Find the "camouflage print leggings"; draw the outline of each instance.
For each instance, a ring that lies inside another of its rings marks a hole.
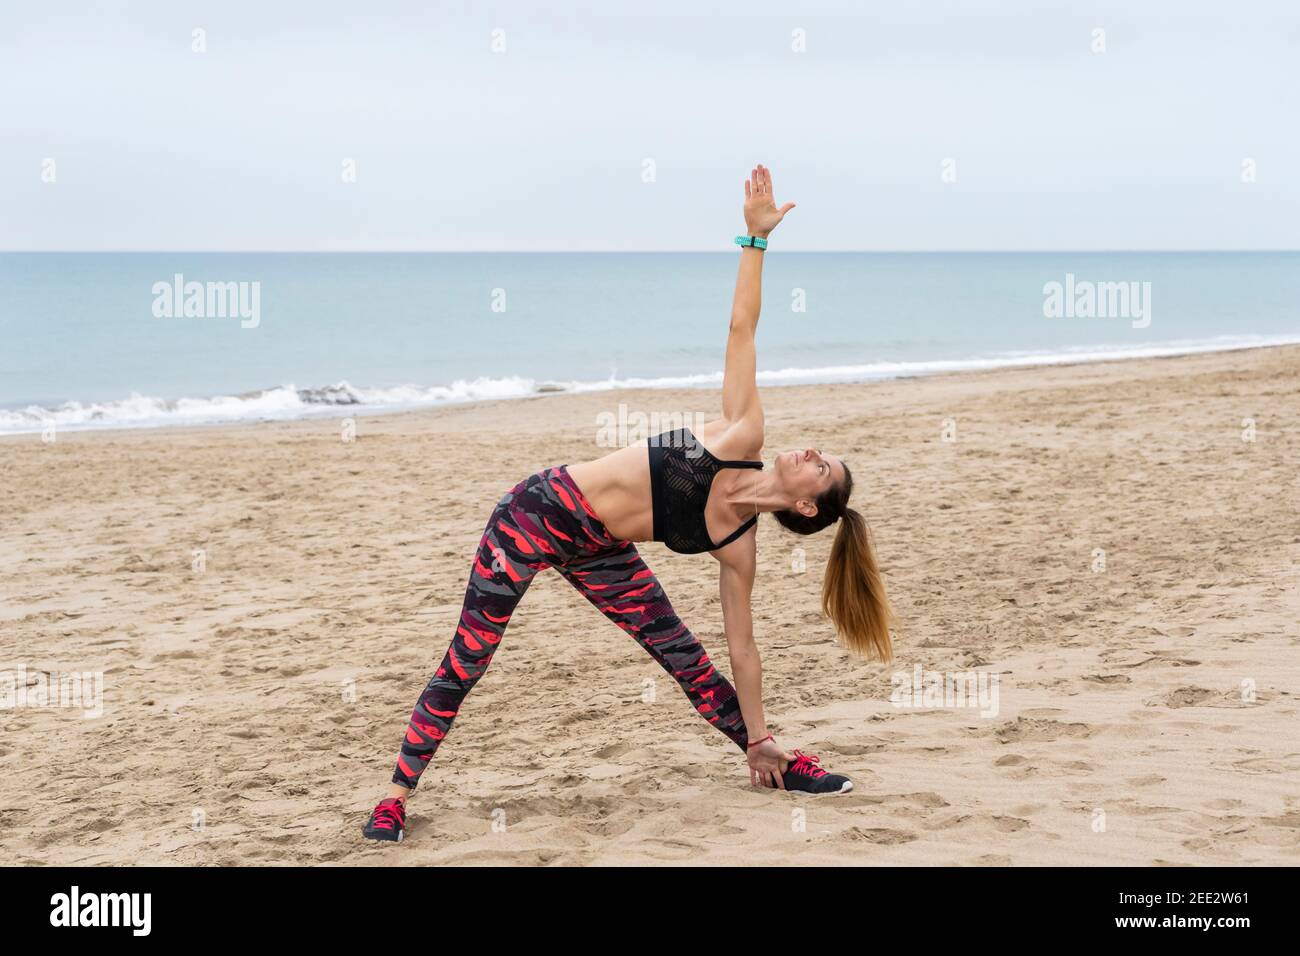
[[[616,625],[628,633],[676,680],[696,710],[744,751],[747,739],[738,699],[731,684],[714,667],[701,644],[676,615],[664,591],[631,542],[613,539],[562,464],[531,475],[504,495],[492,513],[473,562],[464,603],[452,643],[415,707],[398,758],[392,781],[412,789],[451,727],[467,694],[484,673],[502,637],[514,609],[538,572],[553,566]]]

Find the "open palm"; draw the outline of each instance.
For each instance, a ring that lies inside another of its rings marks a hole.
[[[795,203],[790,202],[779,208],[775,204],[770,170],[759,164],[751,171],[751,175],[744,185],[745,192],[744,215],[749,235],[765,237],[781,222],[787,212],[795,207]]]

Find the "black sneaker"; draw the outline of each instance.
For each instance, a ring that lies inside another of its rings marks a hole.
[[[832,774],[819,766],[820,761],[819,757],[794,750],[796,760],[789,765],[782,778],[786,791],[803,791],[816,794],[837,793],[845,793],[852,790],[853,785],[849,778],[842,775]]]
[[[405,826],[405,811],[403,802],[395,798],[388,798],[381,801],[373,811],[363,830],[363,835],[370,839],[384,841],[399,842],[403,839]]]

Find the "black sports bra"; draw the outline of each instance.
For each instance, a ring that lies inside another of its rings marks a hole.
[[[724,468],[764,468],[761,461],[718,459],[711,454],[688,428],[679,428],[651,438],[648,443],[653,515],[653,540],[663,542],[676,553],[691,554],[712,551],[724,547],[746,532],[757,521],[757,515],[751,517],[720,543],[715,545],[710,539],[705,518],[705,510],[714,476]]]

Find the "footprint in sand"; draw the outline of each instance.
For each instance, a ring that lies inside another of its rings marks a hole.
[[[1208,802],[1204,804],[1205,808],[1216,810],[1226,810],[1235,809],[1244,806],[1244,801],[1228,798],[1220,798]]]
[[[1021,818],[1008,816],[995,816],[991,818],[993,826],[1000,832],[1007,833],[1014,832],[1030,827],[1030,821]]]
[[[840,834],[840,840],[859,842],[867,842],[879,845],[898,845],[914,841],[919,838],[916,834],[909,831],[886,828],[870,828],[850,827]]]
[[[1202,704],[1206,701],[1218,696],[1217,692],[1207,688],[1189,686],[1185,686],[1177,689],[1161,698],[1157,698],[1150,702],[1154,705],[1161,705],[1174,709]]]
[[[1012,721],[1002,724],[994,729],[994,734],[1001,743],[1005,743],[1025,741],[1050,742],[1065,738],[1088,738],[1098,731],[1086,723],[1063,723],[1055,720],[1029,719],[1019,717]]]
[[[1153,666],[1199,666],[1200,662],[1196,660],[1183,658],[1171,658],[1158,655],[1154,655],[1131,663],[1119,663],[1114,666],[1133,668]]]
[[[632,745],[625,742],[618,742],[596,750],[591,753],[595,756],[603,760],[621,756],[632,749]]]
[[[822,745],[825,751],[834,754],[838,757],[851,757],[878,752],[886,749],[887,745],[885,741],[873,738],[865,742],[860,741],[853,743],[827,743]]]
[[[1227,769],[1235,769],[1250,773],[1286,773],[1300,770],[1300,754],[1289,754],[1284,757],[1278,758],[1256,757],[1233,762]],[[1223,765],[1215,764],[1216,768],[1223,769]]]
[[[872,796],[863,795],[860,801],[863,804],[877,806],[888,804],[902,804],[909,807],[931,809],[950,806],[939,794],[932,792],[916,792],[908,794],[884,794]],[[836,804],[844,807],[850,801],[843,797],[836,797]]]
[[[892,799],[912,805],[928,808],[936,808],[950,806],[937,792],[917,792],[901,795]]]
[[[1259,818],[1259,822],[1273,826],[1291,829],[1300,829],[1300,812],[1295,811],[1291,811],[1280,816],[1272,817],[1263,817]]]
[[[1126,725],[1114,725],[1108,728],[1108,735],[1128,739],[1142,739],[1160,735],[1161,731],[1152,723],[1152,714],[1138,713],[1131,713],[1127,716],[1133,723]]]
[[[1157,774],[1149,774],[1126,779],[1126,783],[1131,786],[1140,787],[1154,786],[1164,782],[1166,778]]]

